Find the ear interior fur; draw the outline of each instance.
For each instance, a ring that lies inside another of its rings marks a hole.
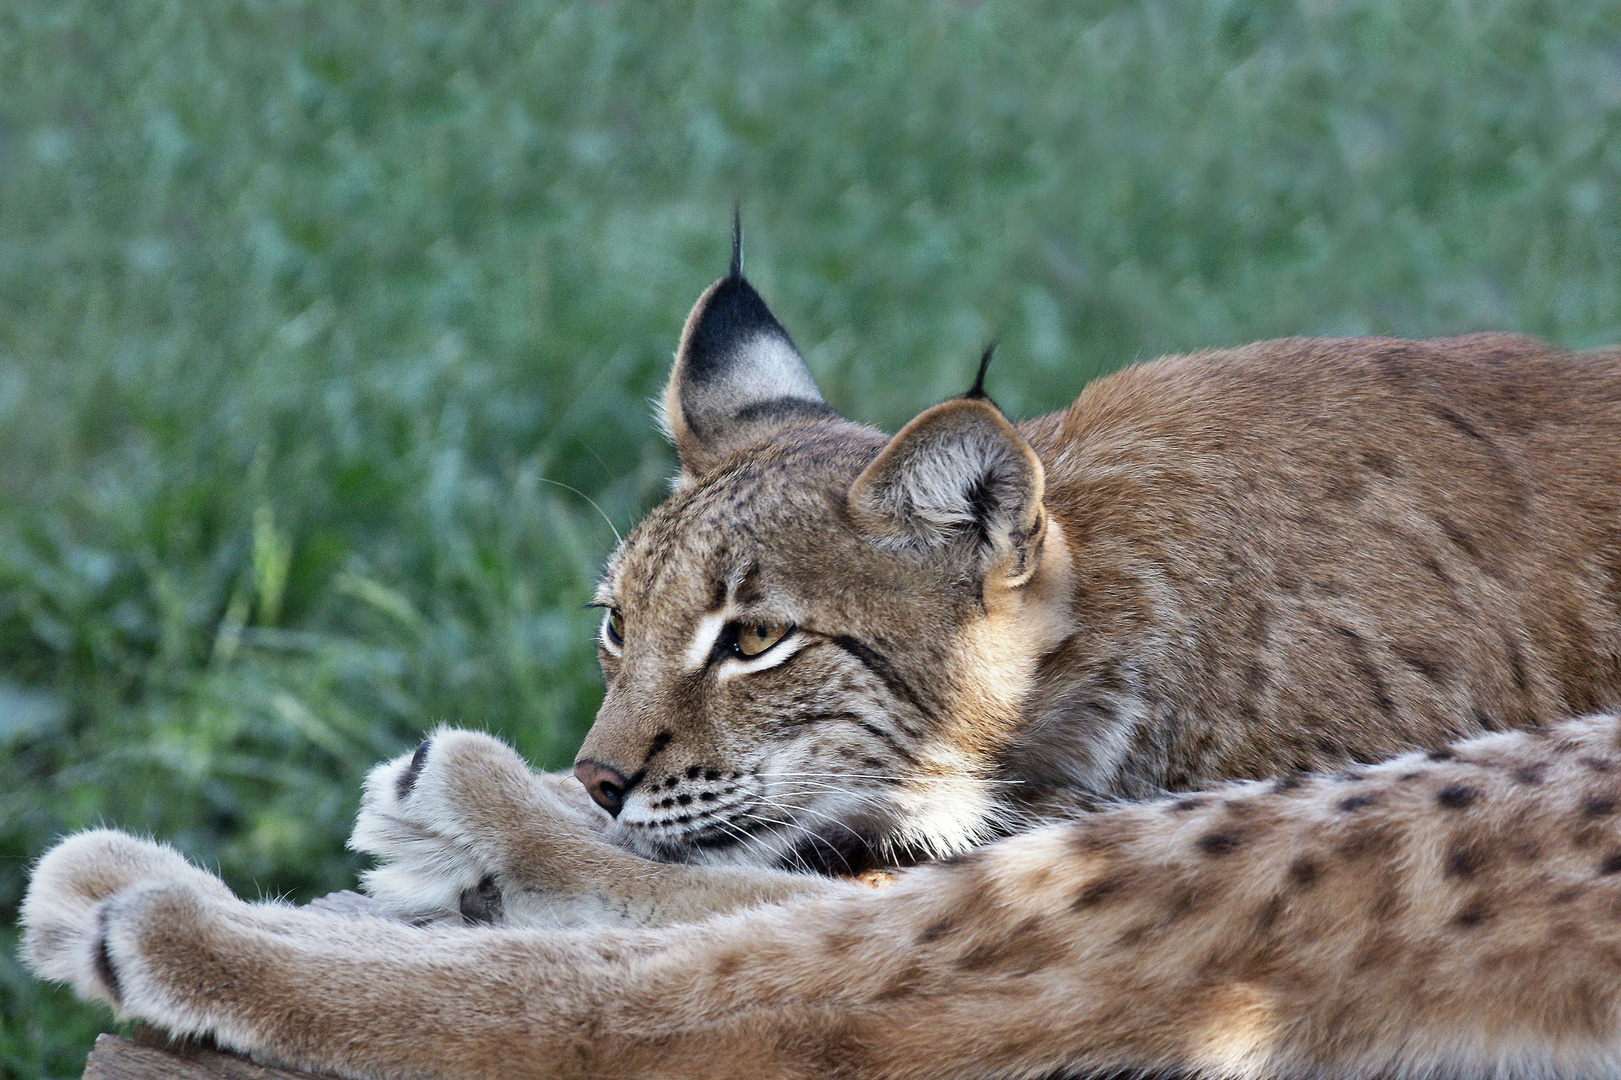
[[[970,554],[981,573],[1001,566],[1009,585],[1021,584],[1034,572],[1045,532],[1044,469],[1036,454],[994,405],[983,399],[954,399],[928,409],[903,428],[852,485],[848,499],[853,516],[874,540],[887,546],[931,551],[958,546]]]
[[[765,438],[783,426],[834,415],[823,400],[806,365],[788,335],[734,262],[733,272],[707,289],[689,314],[662,402],[662,425],[676,447],[686,480],[708,471],[737,446]]]

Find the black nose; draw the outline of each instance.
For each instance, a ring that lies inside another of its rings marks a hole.
[[[584,787],[592,799],[612,816],[617,817],[622,809],[623,799],[629,784],[625,776],[612,767],[590,760],[581,760],[575,764],[573,771],[575,776]]]

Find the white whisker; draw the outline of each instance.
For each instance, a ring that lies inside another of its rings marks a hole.
[[[851,773],[835,771],[800,771],[784,772],[773,771],[756,774],[762,777],[809,778],[821,778],[831,780],[869,779],[895,783],[906,782],[989,784],[1004,785],[1024,785],[1025,780],[980,778],[969,776],[932,776],[923,774],[912,776],[898,776],[882,774]]]
[[[756,820],[786,828],[797,830],[812,839],[820,841],[836,854],[848,873],[854,873],[853,869],[839,851],[818,834],[801,824],[792,820],[786,821],[779,821],[749,812],[745,815]],[[801,863],[808,872],[813,872],[807,863],[801,858]],[[793,849],[789,849],[789,854],[796,854]],[[859,839],[859,835],[850,830]]]

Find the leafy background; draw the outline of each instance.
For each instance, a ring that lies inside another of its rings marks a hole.
[[[353,883],[354,861],[341,849],[364,770],[443,720],[502,732],[542,766],[566,765],[600,695],[584,601],[613,532],[575,487],[622,529],[658,497],[672,463],[648,416],[687,305],[723,267],[730,203],[743,199],[751,274],[789,326],[836,407],[889,427],[965,385],[982,342],[1003,338],[991,389],[1016,414],[1060,406],[1095,374],[1163,352],[1283,335],[1523,329],[1576,347],[1621,339],[1621,13],[1591,0],[776,4],[325,3],[315,0],[11,0],[0,7],[0,925],[0,1065],[10,1077],[76,1076],[105,1014],[31,981],[14,959],[14,917],[30,861],[61,832],[104,821],[167,837],[248,893],[305,896]]]

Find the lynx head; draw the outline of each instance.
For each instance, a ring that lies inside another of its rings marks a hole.
[[[840,417],[825,402],[789,336],[742,274],[735,251],[732,272],[702,294],[686,322],[662,410],[682,468],[673,494],[631,533],[609,560],[595,600],[604,611],[598,646],[608,693],[576,762],[576,775],[615,820],[616,839],[648,856],[679,861],[774,863],[839,873],[960,851],[995,827],[993,757],[1011,734],[1039,656],[1055,644],[1067,615],[1068,554],[1043,505],[1043,466],[1014,428],[983,395],[947,401],[922,413],[893,438]]]

